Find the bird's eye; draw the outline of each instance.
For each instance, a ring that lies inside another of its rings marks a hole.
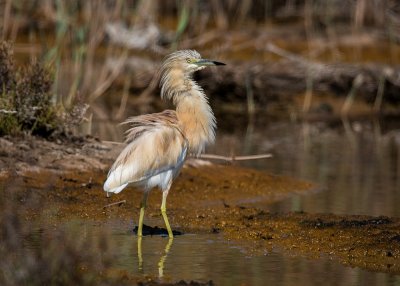
[[[191,59],[190,58],[186,58],[186,62],[189,63],[191,63]]]

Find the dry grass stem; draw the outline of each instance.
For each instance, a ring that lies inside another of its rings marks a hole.
[[[118,77],[124,66],[124,64],[127,58],[127,51],[124,51],[122,55],[120,57],[115,66],[112,70],[107,79],[103,81],[104,82],[99,85],[98,85],[95,91],[91,94],[90,95],[88,100],[93,101],[100,96],[110,87],[114,80]]]
[[[121,206],[121,205],[126,203],[126,200],[123,200],[116,202],[105,205],[103,208],[104,209],[108,208],[112,206],[117,206],[115,205],[120,206]]]
[[[239,161],[254,160],[261,159],[272,158],[273,156],[274,155],[268,153],[266,154],[251,155],[243,156],[234,156],[234,155],[230,157],[212,154],[203,154],[199,156],[200,158],[205,159],[220,160],[224,161],[228,161],[232,162],[235,161]]]

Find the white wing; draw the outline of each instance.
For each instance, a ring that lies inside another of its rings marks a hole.
[[[187,141],[183,136],[181,131],[175,126],[167,125],[159,123],[146,126],[140,126],[140,132],[136,132],[133,137],[134,138],[123,150],[109,171],[108,177],[104,185],[104,191],[118,193],[129,183],[145,184],[150,178],[165,172],[172,170],[177,173],[181,167],[186,157],[187,147]]]

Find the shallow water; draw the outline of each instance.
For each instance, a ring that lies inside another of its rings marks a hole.
[[[302,211],[314,213],[357,214],[379,216],[400,216],[400,154],[400,121],[396,119],[381,120],[374,118],[370,120],[323,122],[272,122],[262,126],[256,124],[230,134],[223,134],[218,138],[216,147],[209,152],[229,154],[226,150],[229,145],[235,154],[251,154],[272,153],[274,158],[244,162],[243,165],[274,173],[308,180],[318,184],[318,191],[301,195],[295,195],[274,205],[260,206],[272,211]],[[235,141],[234,136],[244,139]]]
[[[116,268],[124,270],[133,275],[145,278],[150,276],[162,282],[173,282],[183,279],[187,281],[194,280],[204,282],[212,280],[215,285],[298,285],[301,280],[301,285],[400,285],[400,276],[370,272],[357,268],[346,267],[326,258],[308,259],[283,255],[278,251],[265,253],[261,256],[250,256],[243,250],[239,244],[227,241],[219,234],[188,234],[177,236],[171,241],[166,237],[156,236],[147,236],[142,239],[141,259],[138,255],[138,238],[129,230],[127,225],[118,221],[109,222],[106,226],[84,221],[74,222],[64,226],[74,230],[84,230],[85,235],[99,236],[107,228],[110,233],[110,239],[113,245],[112,252],[117,258]]]

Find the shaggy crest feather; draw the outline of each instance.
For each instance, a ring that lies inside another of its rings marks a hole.
[[[191,75],[195,70],[185,70],[184,68],[187,64],[187,59],[201,59],[200,55],[197,51],[193,50],[181,50],[173,53],[166,57],[162,65],[161,70],[161,78],[160,82],[161,90],[161,98],[165,98],[171,100],[175,103],[176,98],[184,91],[188,91],[188,87],[186,84],[191,79]]]

